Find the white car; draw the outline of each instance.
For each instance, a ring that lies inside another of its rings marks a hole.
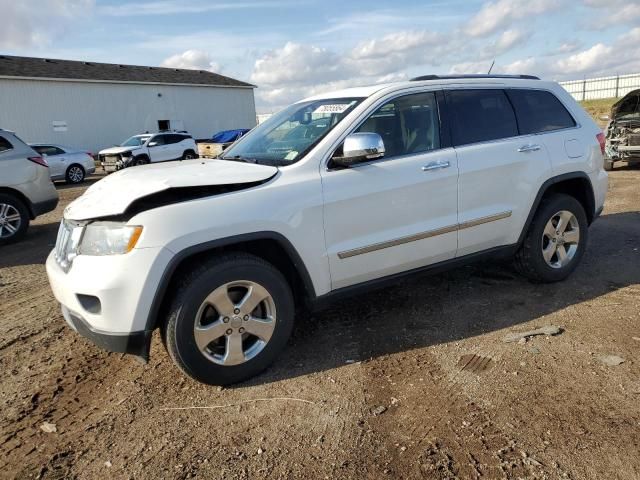
[[[246,379],[268,366],[287,342],[299,306],[315,306],[351,293],[397,281],[402,275],[425,271],[437,271],[480,259],[514,256],[520,272],[537,282],[555,282],[566,278],[579,264],[587,247],[588,227],[602,211],[609,179],[603,168],[604,137],[598,126],[560,85],[525,76],[427,77],[397,83],[350,89],[305,99],[279,112],[230,147],[220,159],[147,166],[124,170],[95,184],[66,208],[57,243],[46,264],[51,286],[69,325],[104,348],[148,358],[151,332],[159,327],[170,355],[183,372],[207,384],[228,384]]]
[[[68,183],[75,184],[81,183],[85,180],[86,176],[95,172],[95,163],[92,153],[73,148],[55,144],[50,144],[38,143],[29,145],[47,160],[52,180],[64,180]]]
[[[99,154],[99,160],[105,172],[113,172],[131,166],[137,166],[149,163],[161,162],[182,159],[186,160],[198,158],[196,141],[189,134],[180,132],[163,132],[161,133],[136,135],[128,139],[119,146],[101,150]]]

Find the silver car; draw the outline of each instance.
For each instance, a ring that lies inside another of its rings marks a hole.
[[[78,149],[56,144],[44,143],[29,144],[35,150],[47,160],[49,167],[52,180],[64,180],[68,183],[75,184],[82,183],[86,176],[95,172],[95,166],[94,159],[91,153]]]
[[[48,166],[46,160],[11,132],[0,129],[0,245],[16,241],[25,234],[30,222],[38,216],[56,208],[58,201],[58,194],[50,178]]]

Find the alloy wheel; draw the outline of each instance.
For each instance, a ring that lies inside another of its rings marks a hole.
[[[20,228],[22,221],[19,211],[11,204],[4,203],[0,203],[0,238],[8,238],[13,236]]]
[[[252,359],[264,349],[273,334],[276,323],[276,311],[274,299],[265,288],[253,281],[233,281],[225,284],[217,288],[206,297],[197,312],[194,327],[194,338],[200,352],[209,360],[219,365],[230,366],[242,364]]]
[[[552,216],[547,223],[542,234],[542,252],[545,262],[551,267],[557,269],[564,267],[573,259],[578,249],[580,240],[580,230],[577,217],[571,212],[566,210],[561,210]]]
[[[81,168],[77,166],[74,166],[69,169],[68,175],[70,180],[74,183],[78,183],[82,181],[84,177],[84,173]]]

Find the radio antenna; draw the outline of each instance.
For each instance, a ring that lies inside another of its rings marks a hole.
[[[488,71],[488,74],[490,74],[493,68],[495,63],[495,58],[492,62],[492,63]]]

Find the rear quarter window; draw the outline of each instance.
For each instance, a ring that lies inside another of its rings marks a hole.
[[[504,91],[500,89],[476,89],[472,90],[453,90],[447,92],[447,103],[452,113],[453,142],[457,146],[511,137],[518,135],[518,128],[514,111]]]
[[[0,136],[0,153],[4,152],[5,151],[13,149],[13,145],[5,138],[2,136]]]
[[[551,92],[540,90],[516,89],[509,89],[507,92],[512,103],[515,109],[519,127],[521,134],[531,134],[552,131],[576,126],[576,122],[564,106]]]

